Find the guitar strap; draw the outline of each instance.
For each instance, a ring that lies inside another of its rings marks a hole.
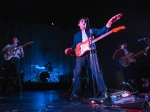
[[[92,37],[92,41],[93,40],[95,36],[90,28],[89,32],[90,30],[90,36]]]
[[[91,35],[89,35],[93,37],[93,33],[91,29],[89,30]]]
[[[92,41],[94,38],[94,36],[92,30],[91,29],[89,30],[91,35]],[[97,53],[96,50],[92,49],[94,50],[91,51]],[[92,47],[93,47],[93,46],[92,45]]]

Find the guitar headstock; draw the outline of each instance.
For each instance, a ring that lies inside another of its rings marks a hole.
[[[28,44],[32,44],[34,42],[32,41],[28,42],[26,43]]]
[[[150,46],[147,46],[145,49],[146,53],[147,51],[150,47]]]
[[[115,28],[110,31],[115,32],[119,32],[117,31],[121,30],[125,29],[125,26],[121,26],[116,28]]]

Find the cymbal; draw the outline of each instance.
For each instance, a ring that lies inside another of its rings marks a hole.
[[[38,65],[32,65],[30,66],[36,67],[40,66]]]
[[[59,69],[55,69],[53,70],[57,70]]]
[[[45,67],[36,67],[36,69],[45,69]]]

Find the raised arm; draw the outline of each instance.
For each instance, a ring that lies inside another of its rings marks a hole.
[[[114,16],[107,22],[106,27],[109,28],[111,27],[112,23],[113,23],[120,19],[122,15],[121,13],[119,14],[118,14]]]

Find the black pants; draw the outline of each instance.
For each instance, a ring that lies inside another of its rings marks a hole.
[[[122,72],[123,77],[122,81],[123,79],[123,82],[129,82],[130,79],[136,79],[136,75],[135,77],[136,74],[135,69],[136,71],[135,64],[134,63],[130,63],[130,65],[126,67],[121,66],[123,65],[119,65],[120,67],[121,72]]]
[[[74,82],[73,91],[80,92],[81,90],[81,72],[83,67],[85,66],[86,62],[87,60],[90,65],[91,70],[96,80],[97,85],[99,93],[100,92],[105,92],[107,89],[102,76],[99,66],[97,55],[96,53],[92,53],[92,54],[89,53],[83,56],[79,57],[76,58],[76,64],[74,78]]]
[[[22,91],[22,82],[20,73],[19,68],[19,59],[15,57],[13,57],[9,60],[6,60],[5,64],[4,73],[5,71],[4,75],[5,73],[4,78],[4,86],[3,87],[4,91],[7,91],[9,84],[9,78],[10,74],[13,74],[15,76],[16,82],[16,91],[19,91],[17,92]]]

